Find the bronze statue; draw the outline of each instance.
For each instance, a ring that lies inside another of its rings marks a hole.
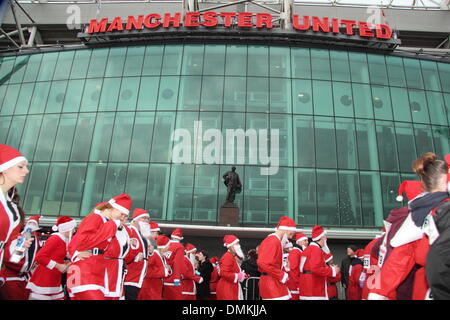
[[[239,176],[235,171],[236,171],[236,167],[232,166],[231,171],[226,172],[223,176],[224,180],[224,183],[227,187],[227,195],[226,199],[225,204],[232,204],[234,203],[235,195],[236,193],[240,193],[242,188],[242,185],[240,181]]]

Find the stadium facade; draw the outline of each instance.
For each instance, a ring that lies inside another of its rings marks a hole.
[[[100,3],[80,2],[42,2],[16,1],[12,12],[8,7],[2,21],[0,80],[0,142],[18,148],[31,162],[31,173],[19,190],[27,215],[42,214],[49,225],[61,214],[82,219],[96,203],[123,192],[132,195],[134,207],[148,208],[152,218],[165,227],[180,226],[195,235],[216,236],[231,232],[249,238],[258,238],[272,229],[282,215],[293,217],[306,232],[315,224],[326,226],[332,239],[370,239],[378,233],[389,211],[402,205],[395,200],[400,180],[416,179],[411,168],[412,160],[429,150],[442,156],[450,152],[450,60],[449,56],[450,12],[443,1],[441,7],[396,7],[391,4],[376,8],[367,6],[283,1],[249,2],[180,2],[104,1]],[[235,199],[240,211],[240,228],[218,227],[218,213],[227,195],[222,176],[234,164],[244,187]]]

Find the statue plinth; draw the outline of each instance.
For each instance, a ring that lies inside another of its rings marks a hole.
[[[217,223],[221,226],[238,226],[240,225],[239,220],[239,208],[233,203],[231,203],[227,202],[220,207],[219,214],[219,223]]]

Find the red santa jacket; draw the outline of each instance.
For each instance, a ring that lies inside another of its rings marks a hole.
[[[368,284],[371,287],[374,282],[372,278],[377,273],[378,265],[378,257],[372,251],[374,245],[378,242],[380,238],[374,238],[364,249],[365,254],[364,255],[363,265],[364,271],[363,269],[364,277],[364,286],[362,290],[362,299],[367,300],[369,292]]]
[[[148,249],[147,240],[142,236],[137,228],[133,226],[129,228],[131,232],[130,237],[131,248],[130,251],[130,257],[134,255],[135,259],[128,261],[126,266],[127,270],[124,285],[134,286],[140,288],[141,288],[147,269],[148,262],[147,259],[148,253]],[[135,260],[140,253],[145,258],[138,262]],[[136,247],[132,244],[137,243]]]
[[[148,260],[148,267],[138,298],[140,300],[162,300],[163,285],[164,279],[170,275],[171,270],[166,261],[165,257],[160,254],[158,250],[155,249],[152,254],[149,255]]]
[[[258,269],[261,273],[259,284],[260,294],[263,299],[269,299],[286,300],[290,298],[290,296],[286,282],[288,278],[288,274],[282,270],[282,247],[281,242],[277,235],[274,233],[266,237],[261,243],[258,250],[258,260],[257,258]]]
[[[77,293],[92,290],[99,290],[106,294],[105,287],[106,259],[104,259],[104,254],[110,242],[115,235],[120,222],[117,220],[109,220],[96,212],[85,217],[79,226],[78,230],[68,246],[69,255],[73,262],[69,268],[67,274],[67,286],[70,293]],[[80,261],[77,256],[79,252],[87,251],[92,250],[94,254],[90,257]]]
[[[335,269],[326,265],[323,252],[319,245],[315,242],[311,242],[311,244],[303,251],[300,264],[300,279],[299,284],[300,296],[300,300],[328,300],[327,289],[327,277],[333,277],[337,276]]]
[[[173,285],[175,279],[177,279],[181,282],[184,265],[183,256],[184,258],[184,249],[183,245],[176,241],[171,240],[168,250],[165,254],[166,260],[172,271],[172,274],[164,280],[164,285]]]
[[[337,286],[336,285],[337,282],[341,281],[341,274],[340,272],[334,277],[327,277],[327,290],[328,298],[330,299],[334,298],[338,298]]]
[[[129,256],[130,244],[130,235],[131,231],[128,227],[124,226],[122,228],[118,228],[115,235],[110,242],[106,250],[104,255],[106,271],[105,282],[105,296],[112,298],[120,298],[123,294],[123,289],[125,274],[125,260],[131,260],[135,258],[131,253]]]
[[[62,265],[67,254],[67,239],[58,233],[53,233],[47,240],[36,256],[36,261],[38,265],[27,285],[27,288],[33,292],[38,294],[49,295],[53,295],[64,292],[61,284],[62,274],[55,266],[57,263]]]
[[[353,259],[349,269],[349,280],[347,292],[347,300],[361,300],[362,296],[362,289],[360,285],[360,278],[363,271],[363,263],[360,259],[354,258],[356,259]]]
[[[7,248],[7,243],[12,239],[16,239],[21,228],[20,215],[16,205],[12,201],[8,207],[7,200],[10,201],[9,197],[7,195],[8,199],[5,199],[3,192],[0,192],[0,267],[2,264],[5,249]]]
[[[220,278],[218,270],[218,266],[214,266],[213,272],[211,273],[210,284],[210,294],[215,297],[216,295],[217,284]]]
[[[39,244],[40,242],[40,238],[36,232],[33,237],[33,240],[30,247],[26,250],[22,259],[17,263],[13,263],[9,261],[14,252],[18,238],[16,237],[20,236],[20,224],[13,232],[15,238],[11,237],[7,244],[7,247],[5,251],[3,264],[2,268],[0,272],[0,276],[4,277],[8,281],[28,281],[30,274],[34,268],[36,255],[40,248]]]
[[[379,288],[370,289],[370,293],[374,293],[389,299],[396,299],[396,291],[398,287],[408,276],[415,266],[419,267],[415,274],[414,285],[412,293],[412,299],[417,300],[421,300],[425,299],[426,294],[428,287],[425,276],[425,268],[426,258],[429,248],[429,243],[426,237],[400,246],[393,249],[388,259],[384,264],[381,270]]]
[[[195,298],[196,292],[196,287],[195,282],[199,283],[201,281],[201,277],[195,274],[195,270],[194,267],[188,257],[184,256],[183,259],[183,264],[184,262],[183,268],[182,275],[183,273],[182,280],[182,294],[188,296],[194,296]],[[190,298],[192,297],[187,297]]]
[[[238,275],[241,271],[241,270],[234,256],[231,252],[227,251],[221,258],[219,261],[219,270],[220,278],[217,284],[216,291],[217,300],[242,300],[243,298],[242,292],[240,284],[238,280]]]
[[[290,251],[288,258],[289,265],[289,269],[288,274],[289,274],[289,278],[287,282],[288,289],[290,290],[291,294],[299,294],[299,283],[300,269],[299,269],[302,252],[299,248],[295,247]]]

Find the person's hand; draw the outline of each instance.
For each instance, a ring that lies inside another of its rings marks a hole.
[[[27,240],[24,242],[24,249],[27,250],[31,247],[31,245],[34,240],[34,238],[31,238]]]
[[[136,238],[132,238],[131,240],[130,238],[130,244],[132,249],[137,249],[139,247],[139,243],[137,239]]]
[[[55,266],[57,270],[58,270],[62,273],[65,273],[67,270],[69,266],[66,264],[61,264],[57,263]]]
[[[148,245],[148,250],[151,255],[155,249],[153,245],[149,244],[151,245]]]
[[[340,270],[339,266],[335,265],[333,265],[334,270],[335,268],[336,276],[339,272],[340,274],[341,268]]]
[[[80,260],[83,260],[92,256],[92,253],[87,251],[81,251],[83,252],[79,252],[77,256]]]
[[[200,277],[199,282],[197,283],[201,284],[203,281],[204,280],[203,277]]]
[[[243,282],[246,278],[246,274],[244,272],[240,272],[240,274],[239,272],[237,278],[239,282]]]

